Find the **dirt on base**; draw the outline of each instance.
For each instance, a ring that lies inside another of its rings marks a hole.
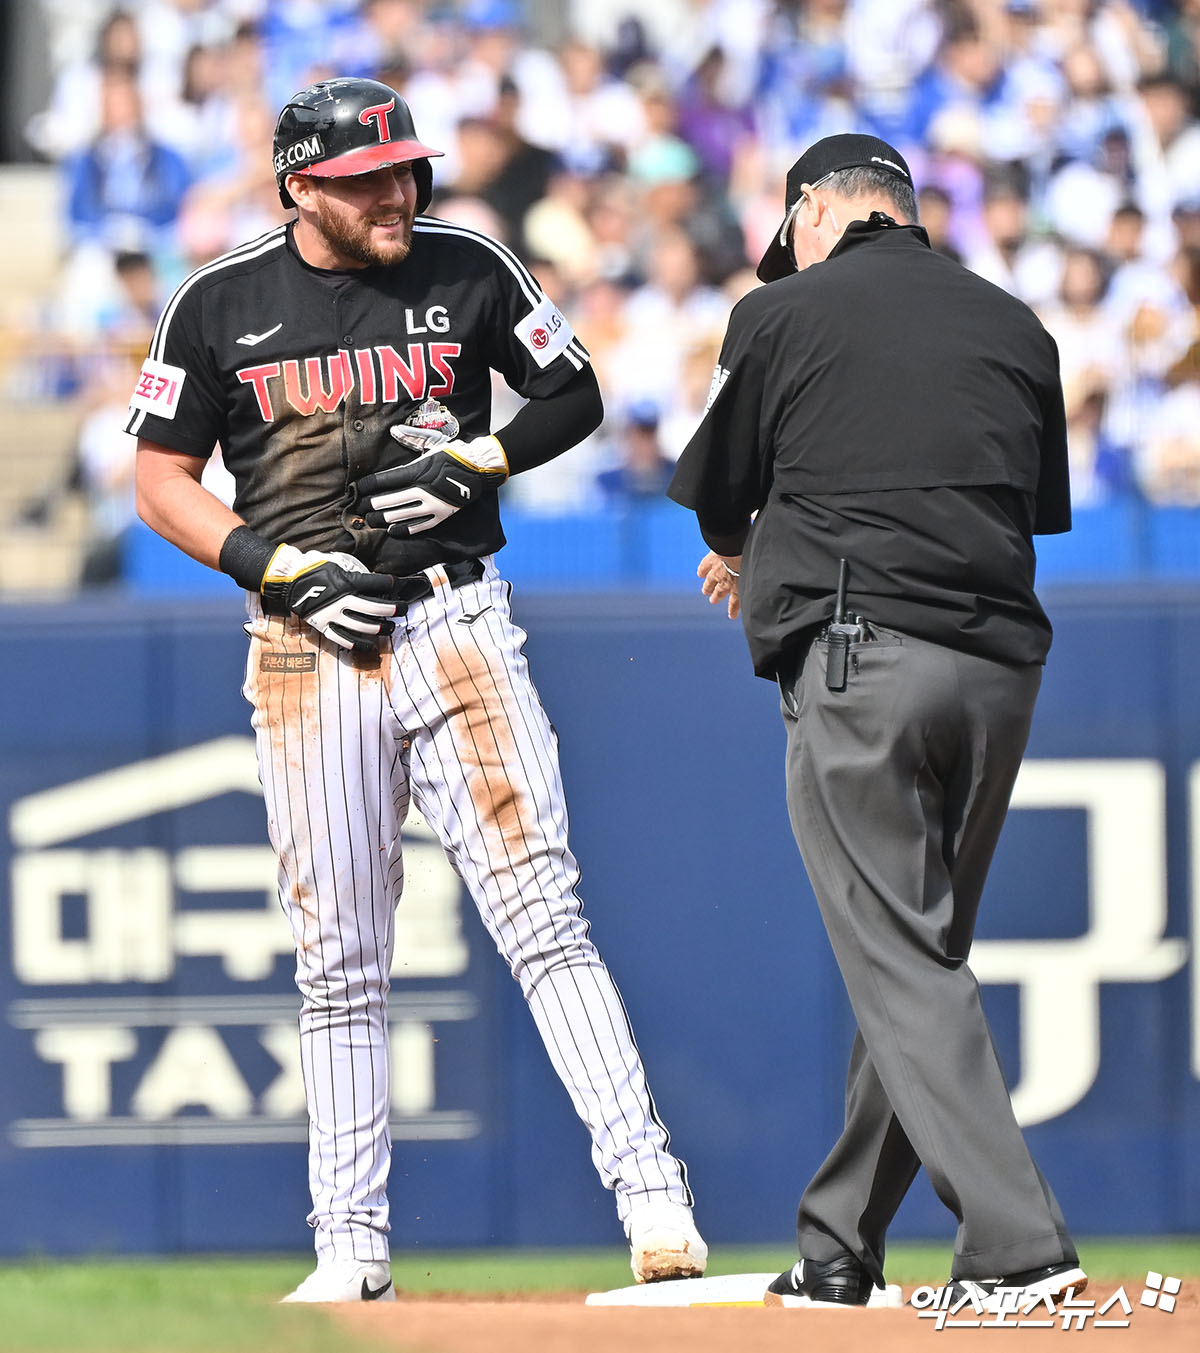
[[[1081,1330],[1076,1315],[1064,1330],[1065,1310],[1057,1310],[1051,1328],[1019,1327],[1018,1319],[1050,1319],[1044,1308],[1025,1317],[1008,1315],[1001,1330],[988,1315],[979,1329],[962,1323],[972,1317],[969,1307],[937,1329],[937,1320],[911,1309],[835,1311],[748,1307],[670,1309],[654,1308],[598,1308],[585,1306],[583,1293],[479,1299],[456,1296],[400,1300],[390,1305],[359,1305],[337,1312],[357,1331],[400,1353],[796,1353],[807,1348],[825,1353],[901,1353],[983,1340],[994,1353],[1035,1347],[1047,1353],[1069,1332],[1071,1349],[1100,1338],[1110,1353],[1195,1353],[1200,1347],[1200,1285],[1185,1283],[1173,1313],[1140,1305],[1145,1274],[1124,1281],[1092,1284],[1079,1300],[1088,1315]],[[1122,1285],[1133,1310],[1128,1317],[1117,1304],[1101,1317],[1095,1313]],[[1096,1320],[1128,1320],[1128,1328],[1094,1326]]]

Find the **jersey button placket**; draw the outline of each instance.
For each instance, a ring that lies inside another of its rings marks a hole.
[[[364,517],[360,515],[354,515],[349,518],[347,524],[351,530],[358,531],[366,528],[366,523]],[[352,418],[350,422],[350,427],[354,433],[363,433],[365,426],[365,421],[360,418]],[[355,446],[353,451],[357,452],[359,448]]]

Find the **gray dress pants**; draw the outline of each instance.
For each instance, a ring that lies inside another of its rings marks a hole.
[[[849,1062],[844,1131],[802,1195],[797,1218],[800,1255],[821,1263],[850,1252],[882,1283],[886,1229],[921,1164],[958,1223],[952,1278],[994,1277],[1077,1258],[1060,1209],[1030,1155],[1017,1123],[973,975],[967,963],[980,897],[1025,747],[1042,671],[1038,665],[1006,665],[873,626],[871,639],[851,645],[845,690],[826,689],[827,644],[815,641],[795,677],[781,682],[787,734],[787,790],[792,825],[859,1028]]]

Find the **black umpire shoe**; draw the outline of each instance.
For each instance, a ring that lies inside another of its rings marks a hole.
[[[764,1297],[764,1305],[781,1305],[787,1307],[866,1307],[870,1298],[873,1285],[869,1274],[862,1264],[851,1255],[844,1255],[830,1261],[822,1262],[801,1259],[770,1284]]]
[[[1076,1262],[1064,1262],[1021,1271],[999,1278],[977,1279],[953,1279],[949,1284],[951,1308],[965,1299],[989,1313],[1015,1309],[1047,1299],[1053,1301],[1072,1292],[1077,1295],[1087,1287],[1088,1278]]]

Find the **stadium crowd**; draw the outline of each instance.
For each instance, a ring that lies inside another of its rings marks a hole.
[[[457,0],[127,0],[113,7],[43,0],[53,38],[54,77],[47,105],[27,125],[29,144],[62,173],[65,253],[57,289],[39,316],[41,358],[22,373],[23,393],[78,398],[82,410],[76,476],[94,503],[98,538],[115,538],[132,517],[129,440],[119,428],[125,399],[160,304],[186,271],[282,220],[269,154],[275,112],[295,89],[330,74],[367,74],[393,85],[410,104],[421,139],[447,152],[435,165],[434,213],[494,234],[526,260],[592,352],[607,403],[606,425],[583,448],[511,483],[504,491],[528,510],[573,511],[657,495],[700,416],[730,306],[755,283],[753,268],[779,218],[784,171],[811,140],[841,130],[873,131],[899,147],[912,165],[931,242],[1035,308],[1060,345],[1075,501],[1081,507],[1134,496],[1154,504],[1200,505],[1200,0]]]

